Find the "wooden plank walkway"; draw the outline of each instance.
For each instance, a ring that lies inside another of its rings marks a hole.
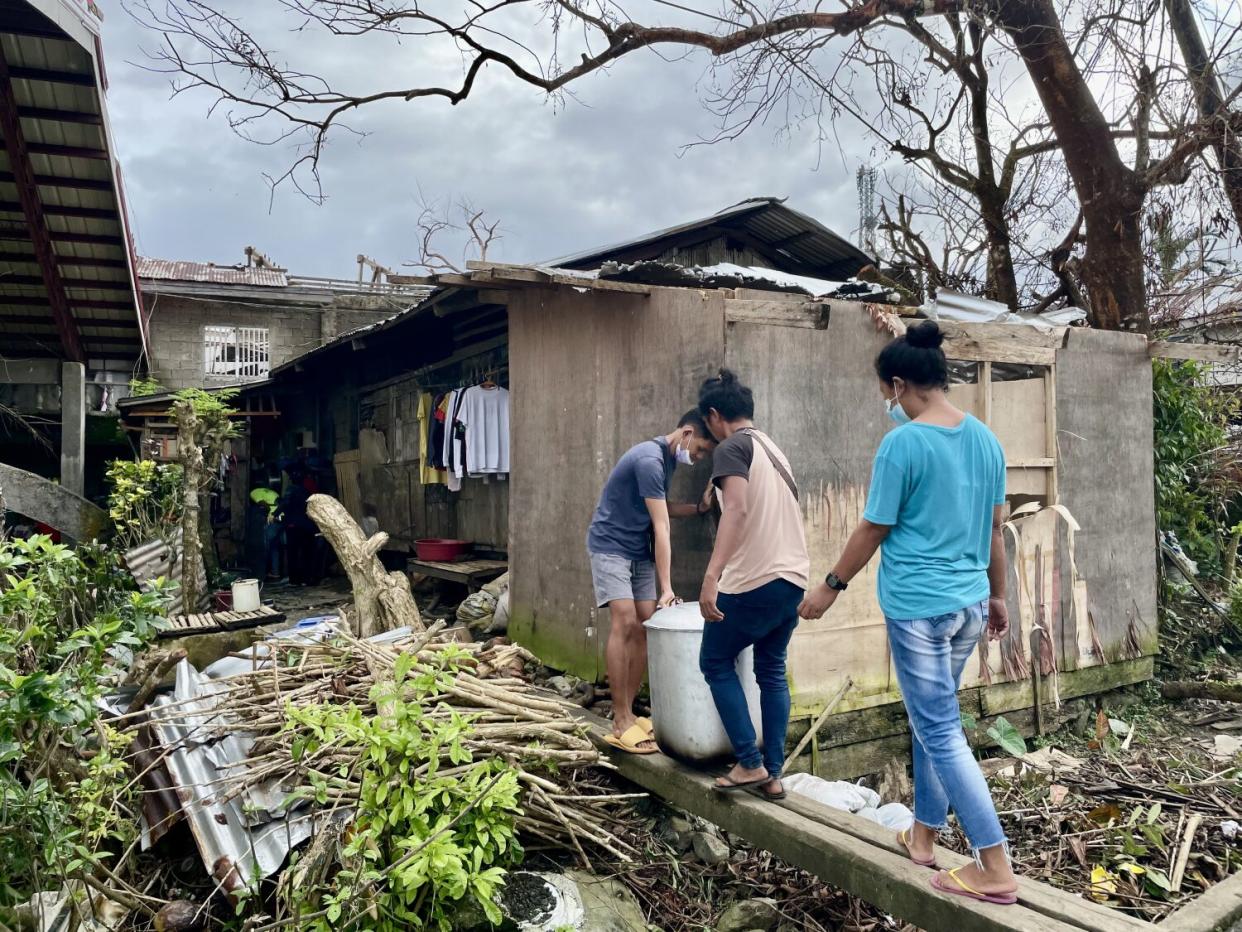
[[[933,871],[913,864],[896,840],[894,832],[871,821],[791,793],[785,801],[776,803],[745,793],[723,794],[711,789],[714,776],[663,755],[631,755],[613,749],[602,740],[612,724],[586,711],[581,716],[593,727],[595,739],[622,776],[673,805],[737,835],[894,916],[932,932],[1153,932],[1157,926],[1046,884],[1020,877],[1018,905],[1000,906],[940,893],[929,886]],[[1211,889],[1198,901],[1172,915],[1160,927],[1175,932],[1235,932],[1230,923],[1242,915],[1242,874]],[[970,859],[938,846],[935,854],[941,868],[957,867]]]

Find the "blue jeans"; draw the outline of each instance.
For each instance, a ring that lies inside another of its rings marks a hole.
[[[987,624],[987,601],[945,615],[910,620],[886,619],[890,648],[910,722],[912,734],[916,821],[935,830],[945,826],[951,807],[975,851],[1006,842],[986,781],[963,733],[957,691],[963,669]]]
[[[748,592],[735,595],[721,593],[716,605],[724,616],[722,621],[705,623],[700,652],[700,668],[709,686],[721,721],[728,735],[738,762],[746,768],[757,769],[762,764],[774,779],[783,770],[785,742],[790,710],[790,696],[785,665],[788,644],[798,622],[798,608],[805,591],[791,582],[779,579]],[[753,644],[754,674],[761,692],[761,718],[764,735],[764,749],[760,753],[745,694],[736,671],[736,657]]]

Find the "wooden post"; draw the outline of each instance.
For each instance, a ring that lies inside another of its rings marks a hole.
[[[1058,454],[1055,380],[1055,365],[1048,367],[1044,375],[1045,399],[1045,455],[1052,460],[1052,465],[1047,469],[1046,505],[1058,504],[1058,469],[1057,464]]]
[[[358,620],[354,633],[359,637],[367,637],[405,625],[419,632],[425,630],[406,575],[400,572],[387,573],[376,555],[388,539],[388,534],[381,532],[367,539],[358,525],[338,500],[325,494],[316,494],[309,498],[307,511],[333,548],[350,581],[353,590]]]

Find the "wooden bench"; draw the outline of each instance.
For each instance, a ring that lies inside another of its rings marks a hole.
[[[479,589],[486,583],[502,575],[508,570],[507,561],[483,559],[473,559],[459,562],[444,562],[412,560],[407,564],[409,572],[465,585],[472,591]]]
[[[169,617],[170,627],[158,633],[158,638],[175,638],[196,634],[216,633],[220,631],[242,629],[283,622],[287,616],[264,604],[257,610],[246,612],[230,611],[175,615]]]

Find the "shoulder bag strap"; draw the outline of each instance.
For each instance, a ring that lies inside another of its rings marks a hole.
[[[799,492],[795,481],[789,471],[776,455],[772,449],[754,429],[747,429],[746,433],[763,448],[773,466],[780,475],[793,495],[795,501],[799,501]]]

